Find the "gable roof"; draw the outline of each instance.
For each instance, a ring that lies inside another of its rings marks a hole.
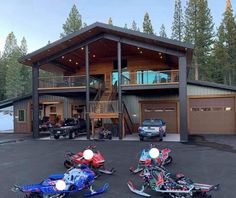
[[[20,96],[8,99],[1,101],[0,102],[0,109],[11,106],[13,106],[14,102],[16,102],[32,98],[32,94],[26,94],[28,95]]]
[[[192,53],[194,45],[188,43],[184,43],[179,41],[148,34],[119,27],[98,22],[93,24],[86,27],[52,43],[20,58],[18,62],[31,66],[42,58],[48,57],[74,45],[77,43],[80,43],[94,36],[105,34],[110,34],[135,40],[142,42],[156,45],[161,46],[178,51],[189,52],[187,53]]]

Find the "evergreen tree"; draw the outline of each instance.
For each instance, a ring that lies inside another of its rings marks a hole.
[[[135,31],[138,31],[137,23],[133,20],[131,29]]]
[[[7,37],[6,40],[3,53],[2,57],[5,58],[6,58],[11,54],[12,54],[14,50],[18,47],[17,44],[17,40],[13,32],[10,32]]]
[[[159,36],[160,35],[162,37],[166,38],[167,36],[165,29],[165,27],[163,23],[160,28]]]
[[[108,22],[109,25],[113,25],[113,22],[111,17],[109,17]]]
[[[24,65],[21,66],[21,71],[22,87],[23,85],[22,93],[24,94],[31,93],[32,87],[32,69]],[[21,40],[20,50],[21,56],[23,56],[27,54],[27,43],[25,38],[23,36],[22,42]]]
[[[125,23],[124,28],[127,29],[128,29],[127,23]]]
[[[226,5],[226,9],[223,15],[224,16],[222,24],[224,28],[225,42],[225,56],[227,61],[226,61],[224,65],[225,75],[226,73],[224,82],[230,85],[234,84],[235,83],[232,83],[236,81],[236,76],[235,78],[236,72],[236,24],[235,19],[233,15],[233,11],[232,7],[231,2],[230,0],[227,0]]]
[[[194,45],[194,52],[193,63],[195,70],[195,80],[201,79],[202,80],[208,80],[209,72],[210,56],[212,49],[214,34],[213,28],[214,28],[213,20],[209,9],[207,0],[188,0],[187,7],[185,13],[185,36],[184,40],[188,42],[192,42]],[[200,75],[199,73],[200,70]]]
[[[174,19],[172,25],[172,34],[171,38],[177,40],[182,41],[183,39],[183,34],[184,20],[182,11],[181,0],[175,0],[175,4]]]
[[[146,12],[144,16],[143,27],[143,32],[147,33],[148,34],[154,34],[153,28],[151,22],[150,17],[149,19],[149,14]]]
[[[64,37],[65,36],[81,29],[82,27],[82,21],[81,16],[76,6],[77,5],[73,5],[73,6],[69,14],[69,16],[66,21],[64,25],[63,23],[63,31],[65,32],[61,33],[60,37]]]
[[[6,80],[5,82],[6,74],[6,67],[4,63],[4,61],[2,57],[0,57],[0,86],[1,84],[0,89],[0,101],[5,99],[5,90],[6,92],[5,88],[5,84]]]

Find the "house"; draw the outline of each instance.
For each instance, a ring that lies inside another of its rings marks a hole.
[[[94,120],[103,119],[105,124],[118,125],[118,135],[121,140],[128,133],[135,132],[142,121],[146,118],[163,118],[167,124],[167,133],[179,133],[181,142],[188,142],[188,134],[236,134],[236,88],[212,83],[196,81],[186,81],[193,54],[193,45],[180,42],[173,40],[113,26],[101,23],[95,23],[84,28],[19,59],[21,63],[32,67],[33,83],[33,93],[32,98],[15,102],[15,111],[18,121],[15,126],[15,131],[33,131],[34,138],[39,136],[39,117],[48,116],[50,120],[54,122],[70,117],[84,117],[87,122],[87,138],[90,139],[90,120],[94,129]],[[57,77],[39,78],[39,68],[48,71],[57,73]]]

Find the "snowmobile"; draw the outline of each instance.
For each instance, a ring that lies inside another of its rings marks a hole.
[[[95,151],[96,146],[90,146],[86,149],[92,149],[94,153],[93,158],[88,160],[84,158],[83,157],[83,152],[79,152],[76,154],[75,154],[71,152],[67,152],[65,155],[64,167],[69,168],[78,165],[82,165],[82,164],[86,165],[93,170],[96,174],[96,176],[99,176],[101,172],[102,173],[106,174],[111,175],[115,172],[115,169],[113,168],[109,170],[105,168],[105,160],[103,156],[99,151]]]
[[[109,186],[107,183],[101,188],[97,190],[94,190],[92,186],[95,177],[95,173],[90,169],[86,166],[82,165],[84,166],[78,167],[69,168],[65,174],[59,174],[51,175],[46,179],[44,179],[41,183],[28,185],[24,185],[20,186],[16,185],[12,188],[12,191],[17,192],[21,191],[19,192],[27,193],[24,198],[62,198],[66,197],[71,194],[74,193],[78,192],[82,190],[89,190],[83,195],[88,197],[90,196],[97,195],[103,193],[107,190]]]
[[[155,148],[155,146],[151,144],[150,147],[150,148],[146,148],[142,150],[142,151],[139,159],[138,166],[135,170],[133,167],[130,167],[130,171],[133,173],[138,173],[142,171],[145,166],[150,165],[150,163],[152,163],[156,165],[162,165],[162,166],[170,164],[173,160],[174,159],[170,156],[171,150],[172,149],[167,148],[160,150],[159,149],[159,154],[157,158],[153,159],[151,157],[149,154],[150,149],[153,148]]]
[[[212,196],[208,194],[207,193],[213,190],[218,190],[220,184],[216,185],[211,185],[198,183],[194,183],[191,179],[187,178],[182,174],[172,174],[167,171],[163,166],[156,166],[150,165],[144,167],[142,172],[140,174],[144,182],[142,186],[141,190],[138,190],[130,180],[127,184],[128,184],[129,189],[134,193],[145,197],[151,197],[151,195],[144,192],[148,188],[156,192],[166,194],[173,198],[189,198],[193,197],[198,198],[209,198]]]

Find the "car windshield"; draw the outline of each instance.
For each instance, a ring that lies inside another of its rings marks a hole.
[[[162,125],[162,120],[158,119],[146,119],[148,120],[144,120],[143,125],[148,126],[157,126]]]

